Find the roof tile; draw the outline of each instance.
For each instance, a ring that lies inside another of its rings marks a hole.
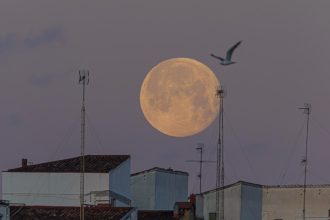
[[[57,220],[80,220],[80,207],[62,207],[40,206],[11,206],[10,209],[11,216],[11,220],[34,220],[38,219]],[[91,207],[85,207],[85,220],[120,220],[133,209],[131,208],[122,208],[106,206],[95,206]]]
[[[7,170],[9,172],[71,172],[75,173],[76,172],[80,172],[80,164],[81,156],[72,158],[54,161],[37,164]],[[85,155],[85,172],[90,173],[107,173],[125,161],[131,156],[128,155]]]

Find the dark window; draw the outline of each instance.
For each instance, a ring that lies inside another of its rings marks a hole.
[[[216,213],[209,213],[209,220],[216,220]]]

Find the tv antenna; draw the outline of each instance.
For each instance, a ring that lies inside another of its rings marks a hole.
[[[311,112],[311,104],[305,102],[304,107],[298,109],[304,110],[304,114],[308,115],[307,116],[306,120],[307,120],[306,132],[305,147],[305,153],[304,157],[301,162],[304,166],[304,177],[303,196],[303,220],[307,219],[306,218],[306,189],[307,177],[308,155],[308,148],[309,130],[309,120]]]
[[[85,86],[89,84],[89,71],[87,70],[79,70],[79,84],[82,85],[82,97],[81,118],[81,148],[80,169],[80,220],[84,220],[84,183],[85,163],[85,115],[86,111],[85,106]]]
[[[223,101],[226,93],[224,89],[220,88],[220,86],[219,86],[216,91],[216,95],[219,99],[220,100],[219,105],[219,132],[218,136],[217,153],[217,159],[216,180],[216,214],[217,220],[224,220],[224,199],[225,201],[224,194],[224,179],[225,175],[224,170],[224,131],[223,115],[224,113]]]
[[[211,161],[203,160],[203,152],[205,147],[203,143],[198,143],[196,148],[195,148],[198,152],[199,150],[200,156],[200,160],[188,160],[185,162],[192,162],[199,163],[199,172],[198,176],[199,180],[199,192],[201,195],[202,191],[202,167],[203,163],[213,163],[216,161]]]

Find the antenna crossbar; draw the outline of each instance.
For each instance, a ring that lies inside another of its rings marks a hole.
[[[203,143],[200,143],[199,142],[198,147],[194,148],[199,151],[200,155],[200,160],[188,160],[185,162],[192,162],[199,163],[199,173],[198,177],[200,182],[199,187],[199,192],[201,195],[202,189],[202,167],[203,163],[214,163],[217,161],[213,161],[203,160],[203,153],[204,147],[205,147]]]

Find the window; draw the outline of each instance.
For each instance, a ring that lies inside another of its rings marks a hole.
[[[209,213],[209,220],[216,220],[216,213]]]

